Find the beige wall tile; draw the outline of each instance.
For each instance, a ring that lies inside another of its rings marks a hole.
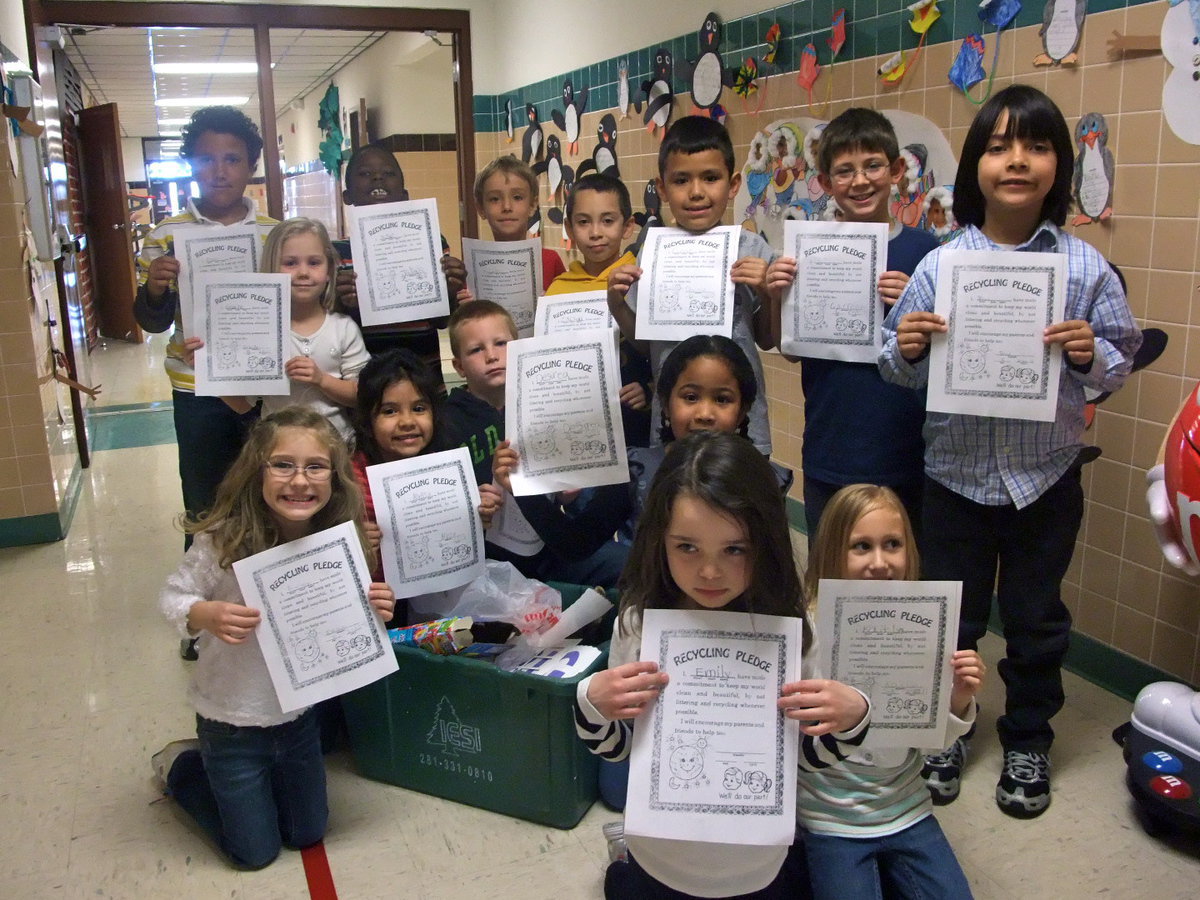
[[[1200,326],[1188,326],[1187,331],[1187,349],[1185,353],[1183,374],[1188,380],[1200,379]],[[1192,296],[1196,299],[1196,295]]]
[[[1165,81],[1167,65],[1161,56],[1149,56],[1138,58],[1126,58],[1121,62],[1122,84],[1119,108],[1123,111],[1160,110],[1162,106],[1162,87]]]
[[[1110,126],[1109,148],[1113,151],[1115,159],[1119,164],[1154,164],[1158,163],[1159,145],[1159,126],[1162,117],[1160,110],[1147,112],[1128,112],[1106,117]]]
[[[1157,608],[1157,598],[1160,576],[1157,570],[1143,567],[1123,560],[1121,564],[1117,596],[1118,603],[1129,609],[1148,616],[1153,616]]]
[[[1147,320],[1142,327],[1147,328],[1153,327],[1164,331],[1168,337],[1167,345],[1159,359],[1152,364],[1153,371],[1184,375],[1188,327],[1181,325],[1159,321]]]
[[[1190,291],[1192,280],[1189,273],[1164,271],[1159,269],[1150,269],[1149,288],[1144,319],[1173,324],[1188,324],[1191,318],[1191,304]]]
[[[1158,620],[1181,629],[1194,636],[1200,629],[1200,585],[1194,580],[1173,577],[1170,573],[1164,572],[1161,583],[1157,613]]]
[[[1149,165],[1118,165],[1115,170],[1114,181],[1114,211],[1119,210],[1122,215],[1141,216],[1153,215],[1154,210],[1154,201],[1158,178],[1157,167]]]
[[[1128,498],[1131,470],[1129,465],[1109,458],[1109,452],[1105,449],[1105,455],[1090,465],[1085,471],[1090,470],[1091,484],[1086,496],[1097,503],[1122,511],[1122,516]],[[1132,427],[1130,427],[1130,452],[1132,448]]]
[[[1150,658],[1150,662],[1172,675],[1182,678],[1190,678],[1194,664],[1196,652],[1196,636],[1164,623],[1160,620],[1156,624]]]
[[[1082,588],[1095,593],[1110,600],[1116,597],[1118,584],[1120,559],[1116,554],[1104,551],[1092,546],[1087,546],[1083,562],[1080,581]]]
[[[21,517],[25,515],[24,501],[19,487],[0,488],[0,519]]]
[[[1145,491],[1143,479],[1141,488],[1143,515],[1127,515],[1123,547],[1123,560],[1156,571],[1161,571],[1163,563],[1162,552],[1157,540],[1153,527],[1146,516],[1144,499]],[[1131,484],[1131,493],[1137,493],[1135,489]],[[1153,606],[1145,611],[1154,612]]]
[[[1138,410],[1139,418],[1165,426],[1174,420],[1180,405],[1184,383],[1182,377],[1151,371],[1144,371],[1135,376],[1139,388]]]
[[[1171,130],[1166,121],[1162,120],[1160,132],[1160,156],[1159,161],[1163,163],[1192,163],[1200,160],[1200,147],[1183,141]]]
[[[1081,593],[1077,609],[1074,613],[1074,627],[1081,632],[1106,643],[1112,644],[1116,607],[1116,603],[1111,599],[1084,589]]]
[[[1200,163],[1195,164],[1167,165],[1160,166],[1156,202],[1156,215],[1163,217],[1181,217],[1194,219],[1200,212]]]
[[[23,486],[39,484],[49,484],[53,481],[48,457],[44,452],[37,455],[16,456],[20,480]]]
[[[1044,91],[1059,107],[1073,132],[1082,113],[1091,109],[1083,109],[1082,90],[1084,81],[1082,68],[1077,67],[1058,67],[1047,72]]]
[[[1155,620],[1151,617],[1118,603],[1115,608],[1114,621],[1113,644],[1117,649],[1143,660],[1148,659],[1151,653]]]
[[[26,515],[39,515],[58,512],[58,505],[53,486],[49,484],[39,484],[35,485],[26,485],[21,488],[21,492]]]
[[[1148,216],[1136,216],[1126,211],[1121,211],[1114,196],[1114,216],[1110,221],[1110,260],[1123,269],[1136,267],[1145,268],[1149,266],[1152,246],[1154,219]],[[1131,294],[1129,299],[1131,308],[1135,315],[1144,315],[1145,306],[1143,294],[1140,298]],[[1122,182],[1118,179],[1115,187],[1119,187]]]
[[[1191,272],[1195,272],[1196,247],[1199,224],[1195,218],[1158,218],[1155,224],[1151,257],[1151,267],[1158,269]]]
[[[1086,527],[1085,536],[1088,546],[1113,555],[1115,559],[1119,558],[1122,550],[1126,513],[1122,510],[1097,503],[1092,503],[1087,506],[1085,521]],[[1103,593],[1115,596],[1117,571],[1115,567],[1111,571],[1111,584]]]

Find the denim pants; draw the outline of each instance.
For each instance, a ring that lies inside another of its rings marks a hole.
[[[884,897],[908,900],[961,900],[972,896],[968,882],[951,848],[934,816],[929,815],[900,832],[882,837],[854,838],[808,833],[803,838],[812,879],[813,897],[817,900],[880,900]]]
[[[302,849],[323,839],[328,817],[325,774],[317,716],[311,708],[294,721],[267,727],[237,726],[196,716],[201,750],[181,753],[167,776],[168,791],[176,801],[239,867],[258,869],[274,861],[283,845]]]
[[[931,580],[961,580],[963,584],[958,648],[975,649],[987,630],[994,588],[1006,645],[1006,656],[996,667],[1006,686],[1006,710],[996,723],[1003,749],[1047,753],[1055,736],[1049,722],[1064,704],[1061,666],[1069,645],[1071,616],[1061,597],[1061,584],[1071,560],[1083,513],[1083,495],[1078,467],[1073,467],[1031,504],[1019,510],[1012,504],[993,506],[977,504],[927,477],[924,500],[925,534],[922,546],[922,577]]]

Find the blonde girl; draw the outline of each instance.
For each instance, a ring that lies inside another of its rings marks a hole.
[[[801,772],[797,792],[799,821],[805,831],[804,840],[814,897],[820,900],[849,897],[939,898],[954,900],[971,897],[970,888],[950,846],[932,813],[932,801],[922,776],[923,751],[913,748],[873,748],[870,752],[856,751],[839,767]],[[859,484],[844,487],[833,496],[822,516],[805,579],[805,595],[814,603],[820,579],[916,580],[919,576],[919,560],[906,510],[897,495],[887,487]],[[975,695],[983,679],[984,666],[975,650],[959,650],[952,656],[953,678],[950,705],[950,737],[956,738],[967,733],[976,719]]]
[[[370,358],[358,327],[352,319],[334,311],[336,272],[340,262],[323,223],[309,218],[292,218],[276,226],[267,238],[261,268],[263,272],[287,274],[291,279],[290,328],[291,357],[284,362],[284,371],[291,383],[290,395],[263,397],[263,415],[296,404],[312,407],[327,417],[345,439],[353,432],[347,409],[355,406],[358,373]],[[254,406],[248,397],[226,397],[226,402],[238,412],[247,412]]]
[[[283,845],[299,849],[322,840],[328,814],[318,720],[312,708],[284,713],[276,696],[255,634],[261,614],[245,604],[232,568],[235,561],[344,522],[355,522],[368,559],[374,556],[361,529],[363,502],[352,472],[345,444],[324,415],[304,407],[288,407],[259,421],[219,488],[213,509],[184,525],[195,538],[178,571],[169,578],[160,596],[160,609],[184,637],[199,638],[200,656],[188,694],[197,716],[197,740],[174,741],[152,758],[153,769],[167,791],[238,868],[261,868],[274,860]],[[384,621],[393,613],[394,595],[385,583],[371,583],[365,599]]]

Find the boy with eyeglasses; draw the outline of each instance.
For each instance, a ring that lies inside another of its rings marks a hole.
[[[802,455],[804,502],[808,537],[811,547],[824,506],[841,487],[859,482],[888,486],[900,496],[912,522],[919,523],[924,473],[923,433],[925,394],[885,382],[874,364],[800,357],[805,419]],[[878,284],[879,295],[889,309],[899,297],[919,261],[939,244],[931,234],[893,222],[889,209],[893,186],[903,177],[906,168],[893,127],[887,118],[873,109],[850,108],[833,119],[822,132],[817,149],[820,185],[836,201],[845,221],[890,224],[887,267]],[[767,281],[774,345],[780,341],[782,298],[796,277],[796,260],[782,256],[769,266]]]

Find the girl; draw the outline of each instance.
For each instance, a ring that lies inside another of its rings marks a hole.
[[[679,343],[663,362],[656,388],[662,415],[660,427],[661,447],[628,448],[630,483],[597,488],[586,506],[572,515],[547,496],[524,496],[516,499],[522,512],[546,544],[568,559],[582,558],[594,552],[620,528],[623,543],[630,544],[650,485],[665,456],[668,444],[695,431],[719,431],[747,437],[749,411],[757,394],[757,380],[743,350],[732,339],[715,335],[698,335]],[[495,482],[508,489],[510,473],[519,465],[519,454],[505,441],[500,444],[492,461]],[[780,492],[785,495],[792,481],[792,471],[771,462]]]
[[[1062,230],[1071,200],[1073,145],[1063,114],[1045,94],[1026,85],[1013,85],[995,94],[981,107],[964,140],[955,186],[953,214],[963,227],[961,234],[924,258],[885,322],[885,345],[878,362],[883,378],[916,389],[927,383],[930,336],[948,332],[947,322],[933,311],[939,264],[950,249],[1056,252],[1065,256],[1065,320],[1044,328],[1042,341],[1062,348],[1055,421],[1049,422],[929,412],[927,417],[922,531],[925,578],[964,582],[958,646],[974,649],[986,632],[994,588],[1009,654],[1000,664],[1006,690],[1006,712],[997,722],[1004,758],[994,797],[1002,811],[1024,819],[1040,815],[1051,802],[1049,749],[1055,736],[1049,722],[1065,702],[1060,668],[1068,646],[1071,618],[1061,598],[1061,583],[1071,559],[1083,511],[1080,465],[1086,387],[1100,392],[1117,390],[1130,370],[1141,338],[1116,277],[1096,249]],[[947,803],[958,794],[965,745],[961,739],[941,758],[930,760],[930,785]]]
[[[174,741],[152,758],[153,769],[173,798],[239,867],[260,868],[274,860],[283,844],[300,849],[322,840],[327,818],[325,779],[316,717],[311,709],[286,714],[281,710],[254,633],[260,622],[260,612],[246,607],[231,565],[235,561],[347,521],[362,521],[362,500],[352,474],[345,444],[323,415],[303,407],[289,407],[258,422],[220,487],[213,510],[183,524],[196,537],[179,570],[169,578],[160,598],[160,609],[184,636],[199,637],[201,653],[188,694],[197,714],[198,741]],[[367,599],[383,620],[391,615],[395,598],[385,583],[371,583]],[[368,561],[375,556],[360,531]]]
[[[295,354],[284,363],[284,370],[292,382],[289,396],[268,396],[263,398],[263,414],[268,414],[289,405],[297,404],[312,407],[327,417],[345,439],[351,435],[351,425],[344,408],[354,406],[357,375],[369,359],[359,328],[350,317],[333,312],[335,293],[334,277],[339,261],[324,225],[314,219],[292,218],[275,227],[268,237],[264,249],[262,271],[291,275],[291,348]],[[226,397],[226,402],[236,411],[246,413],[253,407],[246,397]]]
[[[970,888],[950,846],[932,813],[932,801],[922,776],[923,754],[917,749],[875,749],[855,752],[839,767],[801,773],[796,797],[815,898],[884,896],[904,898],[970,898]],[[918,554],[905,508],[897,495],[887,487],[861,484],[844,487],[833,496],[822,517],[805,580],[805,596],[813,604],[821,578],[916,580],[919,576]],[[950,733],[956,738],[967,733],[976,718],[975,697],[986,669],[975,650],[959,650],[952,656],[953,682],[950,703]]]
[[[631,721],[643,713],[669,680],[653,662],[637,662],[642,611],[648,608],[714,609],[785,616],[805,616],[805,604],[777,479],[766,459],[749,441],[729,434],[698,433],[673,443],[653,482],[621,583],[621,605],[610,650],[610,668],[581,681],[577,692],[576,730],[593,751],[609,759],[623,759],[628,752]],[[605,897],[749,896],[758,898],[791,897],[780,871],[789,848],[718,844],[628,836],[629,860],[611,864],[606,876]],[[801,756],[815,766],[833,765],[845,755],[845,746],[862,741],[868,704],[864,695],[840,683],[813,679],[806,663],[812,658],[811,629],[805,625],[804,680],[785,684],[777,706],[790,718],[801,720],[804,746]]]
[[[381,538],[366,471],[367,467],[449,449],[441,425],[442,384],[432,369],[411,350],[392,349],[372,358],[359,374],[354,422],[356,449],[351,459],[354,475],[365,501],[365,529],[372,546],[377,549]],[[408,600],[409,611],[414,622],[438,618],[438,604],[447,601],[444,591]],[[491,484],[481,484],[479,512],[485,528],[490,524],[493,513],[503,501],[503,494]],[[377,580],[383,580],[380,562],[373,573]]]

